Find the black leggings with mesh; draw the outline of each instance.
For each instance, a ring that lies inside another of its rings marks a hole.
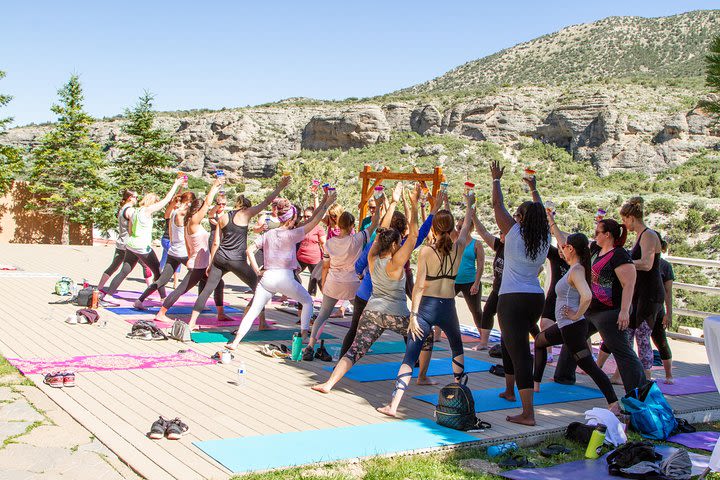
[[[461,292],[469,310],[473,317],[474,324],[478,330],[485,328],[483,325],[483,315],[481,305],[481,293],[482,289],[481,286],[476,294],[472,294],[470,293],[473,283],[467,283],[463,284],[455,284],[455,291],[456,295]]]
[[[534,365],[534,381],[540,383],[546,366],[547,358],[547,347],[559,345],[565,345],[581,369],[590,376],[601,391],[610,405],[618,400],[612,385],[608,377],[596,364],[588,347],[586,339],[588,337],[589,323],[586,319],[582,319],[560,328],[556,323],[540,333],[535,338],[534,352],[535,356]]]
[[[257,276],[252,268],[248,263],[246,259],[233,260],[229,260],[221,256],[215,255],[205,284],[201,287],[201,291],[193,308],[193,312],[200,312],[204,309],[211,292],[215,291],[216,305],[222,305],[222,301],[217,304],[217,291],[219,287],[221,293],[224,286],[223,277],[228,271],[233,273],[254,292],[258,281]]]
[[[161,275],[159,265],[159,261],[154,251],[150,249],[149,253],[139,254],[130,250],[126,250],[122,267],[119,273],[114,277],[109,286],[105,291],[105,295],[113,295],[118,289],[120,285],[138,263],[151,270],[153,276],[153,280],[157,281]],[[163,299],[166,295],[164,286],[157,289]]]

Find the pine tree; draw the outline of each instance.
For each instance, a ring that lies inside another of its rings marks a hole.
[[[69,81],[58,92],[60,102],[50,108],[58,117],[58,121],[54,129],[44,136],[40,144],[33,152],[33,163],[30,173],[29,189],[38,197],[27,207],[63,217],[62,244],[69,245],[69,228],[71,222],[91,224],[96,214],[108,200],[106,185],[101,176],[106,165],[105,156],[100,145],[92,140],[89,135],[89,128],[93,120],[83,109],[83,95],[81,83],[77,75],[72,75]]]
[[[20,149],[12,146],[0,143],[0,195],[4,195],[10,188],[13,181],[23,169],[24,165]],[[13,119],[9,117],[7,118],[0,118],[0,141],[7,127],[7,126]],[[12,97],[7,95],[0,94],[0,108],[5,106],[11,101]],[[5,78],[5,72],[0,71],[0,79]]]
[[[153,95],[146,91],[139,99],[134,107],[125,111],[127,122],[122,128],[123,135],[118,146],[120,152],[118,158],[113,161],[113,168],[110,175],[118,187],[131,189],[140,192],[153,192],[157,193],[166,189],[168,184],[172,182],[174,175],[170,168],[176,166],[178,159],[167,151],[173,142],[170,133],[160,128],[153,128],[156,115],[152,108]]]
[[[706,85],[712,89],[713,93],[720,95],[720,35],[715,37],[705,58],[706,68]],[[702,103],[702,107],[710,113],[720,116],[720,103],[719,99],[714,101],[706,101]]]

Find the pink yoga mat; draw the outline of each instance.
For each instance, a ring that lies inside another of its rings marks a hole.
[[[83,356],[77,356],[64,359],[52,358],[33,358],[29,359],[7,358],[9,362],[24,374],[45,374],[60,371],[89,372],[157,368],[210,365],[217,362],[206,356],[188,349],[186,353],[158,354],[114,354]]]
[[[236,327],[240,325],[241,319],[240,317],[232,317],[234,321],[220,321],[215,317],[204,317],[200,316],[197,321],[197,326],[201,329],[207,329],[221,327]],[[160,328],[169,328],[173,325],[171,322],[167,322],[155,320],[155,324]],[[189,322],[189,316],[185,315],[175,317],[187,323]],[[139,320],[139,318],[125,318],[126,322],[133,324]],[[266,320],[269,325],[274,325],[276,322],[270,320]],[[254,326],[259,325],[259,319],[256,319],[253,323]]]
[[[690,376],[686,377],[678,377],[674,378],[674,384],[666,384],[662,381],[657,382],[659,388],[664,394],[676,396],[683,395],[716,392],[718,391],[712,376]]]

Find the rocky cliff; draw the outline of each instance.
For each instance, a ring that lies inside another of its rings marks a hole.
[[[494,142],[509,148],[526,139],[534,138],[566,148],[578,160],[591,162],[601,174],[628,169],[652,173],[680,164],[702,149],[715,148],[720,142],[720,132],[707,115],[696,106],[698,98],[682,88],[600,84],[577,87],[506,87],[488,95],[468,98],[447,107],[432,102],[346,103],[329,103],[313,105],[282,104],[184,116],[159,116],[158,125],[174,133],[176,141],[171,151],[178,158],[179,168],[197,175],[208,175],[217,168],[225,169],[231,178],[265,177],[273,174],[278,161],[306,149],[313,150],[359,148],[389,139],[393,132],[414,131],[421,135],[442,134]],[[122,119],[94,123],[92,136],[106,147],[110,158],[118,155],[114,145],[120,137]],[[9,130],[4,141],[30,149],[51,126],[30,126]]]

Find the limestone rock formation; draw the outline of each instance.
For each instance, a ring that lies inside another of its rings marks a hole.
[[[390,139],[390,128],[386,118],[381,108],[377,106],[351,108],[335,115],[318,115],[313,117],[305,127],[302,134],[302,148],[310,150],[318,150],[360,148]]]

